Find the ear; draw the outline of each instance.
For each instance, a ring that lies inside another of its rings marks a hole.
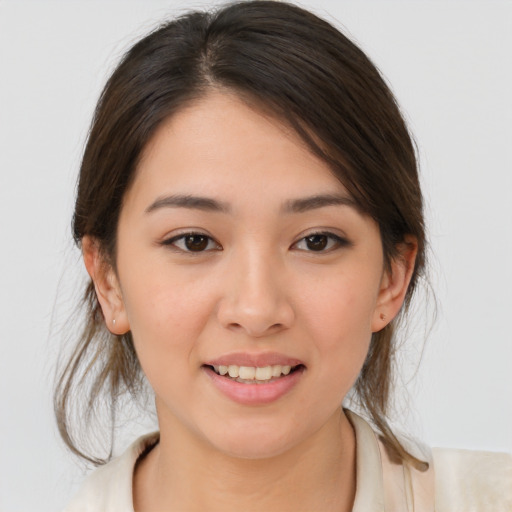
[[[111,264],[105,260],[98,243],[93,237],[88,236],[84,236],[82,240],[82,254],[87,271],[94,284],[97,297],[100,304],[107,327],[113,334],[120,335],[124,334],[130,330],[123,299],[117,276]]]
[[[390,262],[390,268],[384,271],[382,278],[377,302],[372,321],[372,332],[378,332],[391,322],[399,312],[403,304],[414,269],[418,246],[416,238],[412,236],[407,236],[403,243],[399,244],[398,249],[399,254]]]

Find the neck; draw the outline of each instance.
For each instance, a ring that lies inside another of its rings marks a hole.
[[[150,512],[154,510],[178,510],[197,511],[202,510],[287,511],[317,510],[342,512],[351,510],[355,494],[355,437],[349,421],[341,409],[321,429],[298,446],[274,457],[263,459],[241,459],[221,453],[188,434],[189,439],[184,439],[175,426],[168,428],[161,424],[161,441],[137,467],[134,477],[134,507],[137,512]]]

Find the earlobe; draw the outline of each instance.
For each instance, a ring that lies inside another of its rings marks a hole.
[[[86,269],[94,284],[97,297],[101,307],[107,328],[114,334],[120,335],[124,334],[130,330],[129,323],[127,318],[122,295],[118,280],[115,272],[110,263],[106,261],[104,256],[101,252],[98,242],[93,237],[85,236],[82,240],[82,253]]]
[[[398,250],[399,254],[390,262],[390,268],[384,271],[382,279],[376,307],[372,322],[372,332],[377,332],[381,330],[392,321],[399,312],[402,306],[413,274],[418,247],[416,238],[411,236],[407,236],[404,241],[399,245]]]

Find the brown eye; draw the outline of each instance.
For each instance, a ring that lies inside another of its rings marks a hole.
[[[350,241],[333,233],[327,232],[316,232],[318,233],[313,233],[301,239],[293,245],[293,249],[310,252],[320,252],[327,253],[343,247],[348,247],[352,245]]]
[[[188,235],[184,237],[184,243],[186,248],[190,251],[197,252],[204,251],[208,247],[209,241],[209,237],[202,235]]]
[[[322,251],[327,247],[329,239],[327,235],[320,234],[317,234],[306,237],[305,236],[305,240],[307,248],[312,251]]]
[[[186,253],[192,253],[208,252],[214,250],[221,250],[222,248],[216,241],[209,236],[201,233],[194,233],[193,232],[179,235],[163,241],[162,245],[177,249]]]

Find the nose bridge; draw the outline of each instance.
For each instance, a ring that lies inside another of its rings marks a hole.
[[[270,247],[264,245],[255,238],[251,241],[233,250],[228,266],[228,274],[225,291],[219,311],[219,317],[225,327],[241,329],[251,336],[258,337],[288,327],[293,320],[293,311],[287,296],[283,281],[283,261],[279,254]]]

